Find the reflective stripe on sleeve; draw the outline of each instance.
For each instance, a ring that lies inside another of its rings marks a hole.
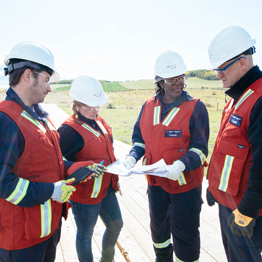
[[[29,113],[24,110],[21,114],[21,116],[22,116],[38,127],[45,135],[46,131],[46,130],[39,121],[32,117]]]
[[[199,157],[202,165],[203,165],[206,160],[206,157],[204,153],[200,150],[196,148],[192,148],[188,150],[191,151],[192,151],[196,153]]]
[[[19,180],[16,186],[16,187],[9,197],[6,200],[16,205],[19,204],[22,199],[23,199],[27,192],[28,187],[30,182],[27,180],[20,178],[19,179]]]
[[[100,134],[90,127],[84,123],[83,125],[82,123],[82,127],[83,127],[91,132],[97,137],[99,137]]]
[[[248,89],[244,94],[240,100],[239,100],[235,106],[235,110],[236,109],[252,94],[253,92],[254,94],[254,91],[250,89]]]
[[[45,202],[45,203],[40,205],[41,211],[41,234],[40,238],[42,238],[48,236],[51,232],[51,228],[52,212],[51,203],[51,199],[50,199]]]
[[[102,177],[104,176],[100,176],[97,178],[95,178],[93,189],[91,196],[91,198],[97,198],[98,194],[100,193],[102,182]]]
[[[133,148],[134,147],[136,146],[141,147],[145,149],[145,144],[136,142],[133,144]]]
[[[106,129],[100,121],[96,121],[98,125],[101,129],[104,134],[108,134],[107,130]]]
[[[234,157],[227,155],[226,154],[224,165],[221,176],[219,187],[218,189],[222,191],[226,192],[228,187],[228,183],[230,176],[231,171],[234,158]]]
[[[179,179],[178,180],[179,185],[181,186],[187,184],[185,178],[184,173],[183,175],[183,171]]]
[[[173,119],[179,111],[181,109],[179,108],[174,107],[167,116],[163,122],[163,125],[168,126]]]
[[[154,112],[153,125],[156,125],[160,123],[160,115],[161,107],[160,106],[156,106],[154,109]]]
[[[153,245],[157,248],[162,249],[160,248],[165,248],[169,246],[171,242],[171,238],[166,241],[162,243],[153,243]]]

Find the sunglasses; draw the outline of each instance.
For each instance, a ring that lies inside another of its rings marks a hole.
[[[243,58],[246,59],[245,57],[240,57],[234,61],[223,68],[219,69],[213,69],[213,71],[217,72],[215,73],[219,72],[223,72],[227,70],[227,68],[228,68],[232,65],[239,60]]]
[[[177,82],[181,82],[184,81],[185,77],[184,74],[183,76],[175,77],[177,78],[172,78],[164,79],[164,82],[167,84],[172,84]]]

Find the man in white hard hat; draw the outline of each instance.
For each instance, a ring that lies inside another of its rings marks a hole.
[[[262,237],[262,163],[261,159],[262,153],[262,113],[262,73],[257,66],[254,66],[252,56],[256,51],[254,45],[256,42],[245,29],[237,26],[231,26],[217,33],[211,42],[208,49],[209,56],[212,68],[217,74],[217,78],[221,79],[227,95],[231,97],[224,109],[219,131],[210,163],[208,171],[209,188],[207,191],[207,197],[209,205],[214,205],[214,198],[219,204],[219,215],[223,242],[228,261],[233,262],[245,262],[249,261],[256,262],[261,261]]]
[[[42,45],[31,42],[22,42],[13,47],[5,60],[5,74],[9,76],[10,87],[7,92],[6,100],[0,103],[0,207],[1,212],[0,219],[0,261],[11,262],[51,262],[55,261],[56,247],[60,238],[62,214],[66,218],[68,209],[67,200],[75,189],[71,184],[75,179],[63,180],[66,176],[63,158],[60,150],[58,133],[45,112],[38,103],[43,102],[47,94],[51,91],[49,83],[51,79],[57,80],[59,76],[54,70],[54,59],[52,53]],[[68,162],[68,172],[77,165],[72,162]]]
[[[147,175],[148,185],[148,193],[150,213],[150,225],[153,244],[157,262],[173,262],[173,249],[176,257],[175,261],[198,261],[200,252],[199,218],[202,202],[201,195],[205,161],[208,153],[209,124],[208,115],[205,105],[198,99],[191,96],[185,91],[185,74],[187,70],[182,58],[178,53],[171,51],[165,51],[156,59],[155,68],[156,95],[145,102],[135,124],[132,139],[133,147],[123,163],[127,169],[132,168],[139,159],[144,155],[143,164],[148,165],[153,164],[163,158],[169,166],[169,172],[166,177],[160,177]],[[172,233],[173,245],[170,239]]]

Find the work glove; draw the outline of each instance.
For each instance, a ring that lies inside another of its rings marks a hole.
[[[75,181],[75,178],[73,178],[66,181],[64,180],[59,181],[55,183],[53,183],[54,185],[54,190],[52,195],[51,198],[55,201],[62,203],[66,202],[70,197],[75,190],[76,190],[74,186],[69,185]]]
[[[206,193],[206,197],[208,205],[211,206],[215,205],[216,201],[214,197],[209,189],[210,188],[207,188]]]
[[[131,170],[129,169],[133,168],[136,163],[136,159],[132,156],[128,155],[126,155],[125,159],[123,163],[123,164],[127,170]]]
[[[253,233],[253,228],[255,225],[255,219],[252,218],[244,215],[239,212],[238,209],[235,209],[230,215],[228,219],[228,227],[231,229],[232,233],[238,235],[239,237],[243,236],[247,236],[250,239]]]
[[[168,166],[168,170],[169,170],[168,174],[165,176],[169,179],[176,181],[179,179],[182,173],[185,169],[186,168],[183,162],[179,160],[178,160],[173,163],[173,164]]]
[[[104,166],[99,164],[96,164],[92,161],[81,161],[79,162],[75,162],[74,165],[73,163],[69,169],[68,168],[67,174],[70,175],[78,169],[82,167],[84,167],[89,168],[92,172],[92,174],[90,175],[85,179],[81,182],[85,182],[89,179],[92,179],[94,177],[98,177],[99,175],[103,175],[103,171],[105,171],[108,169]]]
[[[107,169],[107,167],[103,166],[104,165],[94,163],[93,165],[90,165],[86,167],[88,168],[92,171],[94,172],[91,174],[92,178],[94,177],[98,178],[99,176],[103,175],[103,174]],[[83,181],[84,183],[88,178]]]

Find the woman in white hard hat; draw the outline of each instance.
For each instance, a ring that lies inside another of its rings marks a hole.
[[[97,163],[102,163],[106,166],[116,160],[113,149],[113,140],[112,131],[110,127],[98,113],[101,106],[106,103],[108,99],[99,81],[92,77],[83,75],[76,78],[72,84],[69,94],[73,100],[73,110],[74,114],[67,119],[58,130],[60,137],[60,144],[63,155],[68,161],[76,161],[91,160]],[[70,202],[73,206],[72,209],[77,227],[76,242],[76,246],[79,262],[93,262],[93,257],[91,243],[94,228],[99,214],[105,224],[106,228],[103,238],[102,245],[102,256],[100,261],[114,261],[114,251],[115,245],[123,224],[121,213],[115,192],[119,190],[118,185],[118,176],[105,172],[104,175],[97,178],[88,180],[75,186],[76,190],[74,197],[70,198]]]
[[[173,262],[173,249],[177,261],[198,261],[200,252],[199,217],[202,203],[201,192],[201,186],[204,172],[203,168],[208,152],[209,124],[208,115],[205,105],[198,99],[191,96],[185,91],[185,74],[187,70],[182,57],[177,53],[170,51],[165,51],[156,59],[155,67],[156,95],[145,102],[135,124],[132,139],[133,147],[123,163],[128,169],[132,168],[139,159],[144,155],[143,164],[148,165],[153,164],[163,158],[169,166],[169,172],[166,177],[160,177],[147,175],[151,233],[157,262]],[[171,241],[171,233],[173,238],[173,245]]]

